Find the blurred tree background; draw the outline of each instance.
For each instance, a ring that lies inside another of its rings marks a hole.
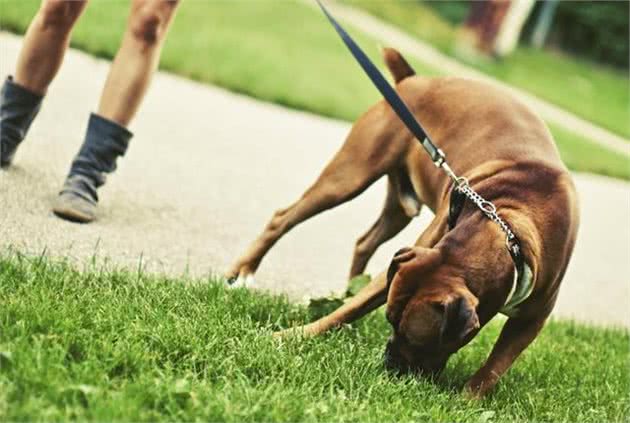
[[[599,1],[546,0],[537,1],[528,18],[520,38],[521,43],[530,44],[536,26],[543,15],[545,7],[550,7],[549,3],[557,3],[554,8],[550,24],[549,31],[546,35],[543,47],[562,51],[603,64],[628,69],[630,56],[629,29],[630,0],[614,1],[603,0]],[[468,17],[471,3],[476,0],[453,1],[428,0],[416,0],[431,8],[444,19],[454,25],[462,25]]]
[[[552,31],[549,39],[549,43],[562,49],[604,63],[628,69],[630,52],[629,41],[629,23],[630,1],[596,1],[592,2],[574,1],[561,1],[558,7]]]

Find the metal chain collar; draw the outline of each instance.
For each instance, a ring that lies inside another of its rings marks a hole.
[[[518,306],[529,297],[533,289],[533,274],[531,269],[524,260],[519,241],[506,222],[498,215],[496,207],[492,202],[486,200],[471,187],[468,180],[464,177],[457,177],[445,160],[441,160],[440,163],[436,163],[437,167],[443,169],[453,182],[453,193],[457,192],[473,202],[486,217],[498,224],[501,229],[506,235],[506,246],[514,264],[514,276],[512,286],[500,312],[508,316],[513,317],[518,314]],[[451,202],[453,201],[453,197],[451,193]]]
[[[502,230],[506,235],[506,245],[511,254],[518,255],[521,251],[516,237],[506,222],[498,215],[496,207],[493,203],[485,199],[475,191],[469,184],[467,178],[463,177],[457,177],[444,159],[435,163],[437,167],[442,168],[455,184],[455,188],[469,199],[490,219],[499,225]]]

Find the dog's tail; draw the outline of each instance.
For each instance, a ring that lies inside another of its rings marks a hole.
[[[415,72],[401,54],[396,50],[385,46],[382,50],[383,58],[395,81],[397,83],[408,77],[415,75]]]

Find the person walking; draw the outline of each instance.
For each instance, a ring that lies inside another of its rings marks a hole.
[[[90,114],[84,141],[73,161],[64,184],[53,206],[53,211],[57,216],[70,221],[86,223],[95,220],[98,200],[97,189],[105,183],[106,174],[115,171],[117,158],[124,155],[133,135],[127,128],[139,107],[150,83],[151,78],[158,65],[162,46],[178,5],[178,0],[132,0],[126,29],[121,44],[112,64],[103,89],[97,111]],[[69,43],[72,29],[87,5],[88,0],[43,0],[26,33],[14,75],[7,77],[0,91],[0,168],[6,168],[11,165],[18,147],[25,137],[40,108],[48,87],[60,68]]]

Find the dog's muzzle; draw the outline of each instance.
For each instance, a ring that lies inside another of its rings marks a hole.
[[[393,337],[388,340],[386,345],[383,357],[385,368],[390,371],[398,375],[403,375],[412,372],[419,375],[432,378],[437,376],[444,368],[447,360],[439,356],[428,355],[419,363],[409,363],[400,352]]]
[[[400,374],[408,373],[409,367],[405,360],[400,354],[395,346],[393,338],[390,338],[387,343],[385,349],[383,357],[384,363],[385,368],[390,371]]]

